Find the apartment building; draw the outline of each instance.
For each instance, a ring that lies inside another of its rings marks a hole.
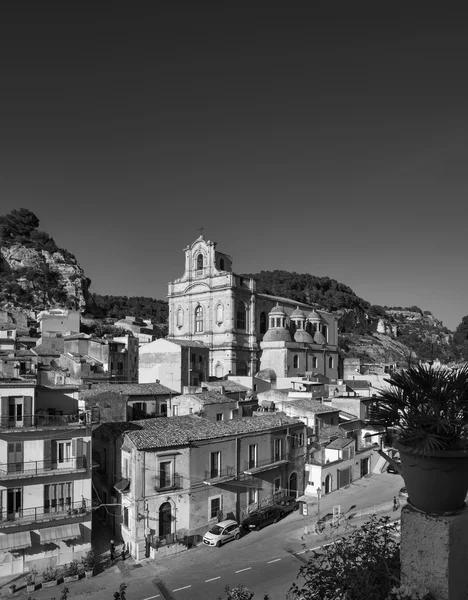
[[[72,394],[42,389],[34,384],[19,380],[1,381],[0,389],[0,576],[19,574],[35,568],[39,573],[48,566],[61,565],[81,557],[91,546],[91,483],[90,460],[91,428],[86,414],[78,414],[78,399]]]

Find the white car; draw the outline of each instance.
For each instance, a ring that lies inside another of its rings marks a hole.
[[[226,542],[235,539],[239,539],[241,535],[239,524],[233,520],[224,520],[213,526],[203,537],[203,541],[206,545],[219,547]]]

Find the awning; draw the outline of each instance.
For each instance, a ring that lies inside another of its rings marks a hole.
[[[24,531],[11,534],[4,534],[0,536],[0,551],[9,551],[13,550],[20,549],[32,546],[30,531]]]
[[[81,537],[81,531],[79,523],[74,523],[55,527],[47,528],[39,530],[40,539],[42,544],[64,540],[68,540],[77,538]]]
[[[126,492],[130,486],[130,480],[126,479],[122,479],[122,480],[118,482],[114,485],[114,489],[115,489],[119,492]]]
[[[288,461],[284,459],[285,460],[281,460],[277,461],[264,465],[256,467],[254,467],[244,470],[244,474],[250,475],[254,475],[265,471],[274,469],[279,467],[288,463]]]

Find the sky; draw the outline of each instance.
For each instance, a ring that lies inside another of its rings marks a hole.
[[[232,255],[236,273],[281,269],[334,278],[371,303],[390,306],[420,306],[454,329],[468,312],[466,262],[468,163],[468,80],[466,70],[468,19],[449,4],[413,1],[396,3],[317,0],[309,3],[186,2],[120,3],[6,3],[0,9],[0,215],[22,207],[32,210],[40,220],[40,227],[76,256],[96,293],[166,298],[167,284],[183,274],[184,248],[198,238],[200,226],[221,252]]]

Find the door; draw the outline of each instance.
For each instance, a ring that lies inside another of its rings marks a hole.
[[[293,472],[290,476],[289,483],[289,494],[294,497],[297,497],[297,474]]]
[[[171,505],[167,502],[162,504],[159,510],[159,536],[165,536],[171,534],[172,524]]]
[[[327,475],[325,481],[325,494],[327,494],[331,492],[332,480],[331,475]]]
[[[22,507],[22,488],[13,488],[7,490],[7,506],[8,520],[15,520],[21,517]]]
[[[361,460],[360,471],[361,477],[362,477],[366,476],[369,472],[369,457],[362,459]]]
[[[9,427],[23,427],[23,397],[11,397],[9,405]]]
[[[19,473],[23,472],[23,451],[22,442],[8,442],[8,457],[7,461],[8,465],[8,473]]]

